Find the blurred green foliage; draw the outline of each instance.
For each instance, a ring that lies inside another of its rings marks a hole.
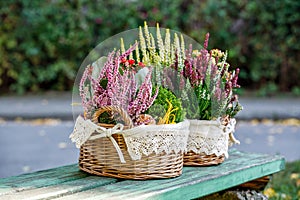
[[[241,68],[240,83],[245,89],[259,89],[259,94],[266,95],[281,91],[288,91],[291,87],[295,93],[299,93],[300,83],[300,69],[298,65],[300,58],[300,1],[283,0],[279,1],[241,0],[168,0],[162,1],[112,0],[108,1],[104,0],[91,1],[85,0],[8,0],[0,2],[0,91],[23,93],[29,91],[37,92],[43,90],[71,90],[78,69],[81,63],[91,50],[102,41],[117,33],[143,25],[143,21],[147,21],[149,26],[154,26],[157,21],[161,26],[180,31],[194,38],[202,44],[206,33],[210,31],[209,49],[216,48],[230,51],[228,60],[233,66]]]
[[[282,171],[278,173],[274,174],[271,180],[267,186],[264,193],[271,193],[266,191],[270,190],[273,191],[269,197],[270,200],[296,200],[300,198],[300,161],[293,161],[295,162],[286,163],[285,170]]]

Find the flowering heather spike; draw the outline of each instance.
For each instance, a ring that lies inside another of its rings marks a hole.
[[[179,78],[180,78],[179,90],[183,91],[186,84],[185,83],[185,79],[183,75],[183,71],[181,71],[180,74]]]
[[[238,77],[240,70],[238,67],[235,71],[235,73],[232,80],[232,84],[234,88],[238,88],[241,86],[237,84]]]
[[[129,59],[133,60],[133,55],[132,50],[129,55]],[[132,45],[130,45],[130,48],[132,48]]]
[[[151,38],[147,24],[146,20],[144,23],[144,30],[145,36],[147,43],[146,47],[147,46],[149,49],[152,45],[151,42]]]
[[[165,59],[164,56],[165,49],[162,38],[160,31],[159,24],[157,23],[156,31],[157,41],[158,45],[159,53],[162,63],[165,63]]]
[[[108,54],[107,60],[106,63],[105,63],[103,68],[99,74],[98,79],[97,77],[97,81],[99,81],[103,78],[106,77],[106,74],[109,69],[109,65],[110,66],[114,56],[115,52],[113,50],[112,52]]]
[[[142,61],[146,64],[148,64],[147,48],[144,36],[143,35],[142,27],[140,25],[139,30],[139,39],[142,53],[143,59]]]
[[[231,81],[227,81],[229,82],[226,82],[225,87],[225,93],[226,97],[232,96],[231,95],[233,87],[233,85]]]
[[[193,59],[191,58],[192,56],[193,48],[191,43],[189,46],[189,48],[186,52],[186,59]]]
[[[169,65],[173,64],[174,60],[175,62],[175,57],[176,53],[175,50],[174,45],[171,45],[170,58],[170,64],[167,65]]]
[[[154,69],[155,71],[154,70],[154,75],[156,80],[155,81],[158,86],[160,86],[162,83],[161,70],[162,72],[163,66],[159,64],[157,65],[156,65]]]
[[[151,68],[145,78],[144,82],[142,83],[134,100],[135,101],[130,102],[130,103],[127,110],[129,115],[135,120],[137,117],[139,115],[147,110],[153,103],[157,95],[157,91],[151,98],[152,91],[152,87],[151,78],[152,70]]]
[[[119,72],[118,76],[118,80],[117,84],[120,86],[116,88],[119,90],[116,90],[114,94],[115,94],[114,102],[111,102],[115,105],[118,105],[124,108],[125,110],[128,109],[128,105],[130,101],[132,101],[133,96],[136,90],[135,89],[137,88],[133,87],[136,85],[133,73],[132,71],[124,70],[122,76]]]
[[[174,44],[175,62],[176,62],[175,66],[176,64],[175,68],[180,70],[182,69],[178,67],[181,65],[181,67],[183,62],[182,60],[181,53],[181,49],[179,39],[176,33],[174,33]]]
[[[139,43],[135,43],[135,44],[125,51],[122,55],[118,57],[120,61],[121,60],[124,58],[128,58],[126,57],[129,56],[135,49],[138,44]]]
[[[170,33],[169,29],[166,29],[165,42],[165,59],[164,59],[167,66],[170,66],[168,65],[172,64],[170,59],[171,53],[170,55],[171,50],[171,46]]]
[[[83,107],[85,112],[88,113],[88,111],[91,106],[92,102],[90,92],[87,86],[85,86],[85,84],[86,80],[90,78],[92,73],[93,68],[90,64],[85,70],[81,79],[79,86],[80,97],[81,97]]]
[[[177,33],[174,33],[174,45],[176,50],[180,50],[180,46],[179,39]]]
[[[139,50],[139,46],[137,40],[134,42],[137,43],[135,51],[136,55],[136,60],[138,64],[140,61]]]
[[[132,102],[134,100],[134,96],[136,93],[137,89],[137,85],[135,80],[135,76],[134,73],[130,73],[131,78],[130,79],[130,83],[131,81],[130,85],[131,87],[129,91],[129,102]]]
[[[204,45],[204,49],[207,49],[208,48],[209,34],[210,33],[207,33],[205,39]]]
[[[185,59],[186,58],[185,53],[185,44],[184,39],[182,34],[180,35],[181,41],[181,48],[182,58]]]
[[[172,91],[174,91],[175,90],[172,79],[172,77],[174,81],[174,73],[172,73],[176,70],[172,70],[174,69],[167,67],[169,68],[164,68],[163,71],[164,74],[162,82],[163,87],[168,88]]]
[[[123,38],[120,38],[120,41],[121,45],[120,43],[121,48],[121,52],[122,54],[125,53],[125,47],[124,43]]]
[[[150,57],[153,59],[156,55],[156,50],[154,37],[153,37],[151,33],[150,35],[152,46],[150,47],[148,47],[150,51]],[[154,63],[156,63],[155,61]]]

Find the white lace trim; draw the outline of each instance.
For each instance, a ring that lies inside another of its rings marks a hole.
[[[76,120],[76,121],[73,132],[72,133],[69,137],[70,138],[72,142],[74,142],[77,148],[81,148],[79,147],[86,142],[91,136],[94,131],[98,128],[98,126],[89,120],[85,120],[83,117],[79,116],[78,116]]]
[[[186,119],[186,121],[176,124],[154,125],[144,125],[136,127],[123,131],[123,136],[125,140],[129,154],[133,160],[137,160],[141,159],[142,155],[148,156],[152,153],[159,154],[163,152],[169,154],[173,152],[176,153],[185,152],[188,138],[189,130],[189,123]]]
[[[228,158],[228,146],[234,143],[240,143],[234,138],[233,133],[235,129],[236,120],[232,118],[227,126],[223,126],[219,120],[190,120],[190,132],[187,145],[187,151],[192,151],[198,154],[205,153],[206,155],[210,155],[214,154],[218,156],[224,154]]]
[[[104,137],[110,138],[119,155],[121,162],[125,162],[123,155],[118,145],[111,135],[114,134],[122,134],[124,138],[127,148],[129,154],[133,160],[140,160],[143,154],[147,156],[153,153],[159,154],[163,152],[169,154],[173,152],[177,154],[177,153],[186,151],[186,149],[189,131],[189,121],[185,121],[180,123],[175,124],[157,125],[144,125],[132,128],[132,129],[123,130],[123,126],[119,124],[112,128],[108,129],[101,127],[95,124],[89,120],[84,120],[80,115],[76,121],[73,132],[70,136],[71,140],[76,143],[76,147],[78,148],[88,140]],[[94,132],[100,133],[99,134],[91,136]]]

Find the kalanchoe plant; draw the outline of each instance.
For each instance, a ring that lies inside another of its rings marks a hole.
[[[99,74],[95,78],[93,75],[94,68],[99,67],[96,62],[86,68],[80,83],[80,94],[86,118],[90,118],[96,109],[102,106],[113,105],[121,107],[128,112],[133,121],[137,119],[138,116],[146,111],[152,104],[158,93],[158,88],[152,96],[151,68],[142,84],[138,87],[135,80],[136,71],[130,68],[136,63],[133,59],[126,59],[135,49],[137,44],[135,44],[122,54],[118,52],[113,51],[109,54],[105,63]],[[110,117],[111,113],[104,113],[107,115],[103,117],[103,122],[108,123],[108,122],[113,123],[113,121],[106,120]],[[143,67],[142,63],[138,63],[139,66]]]

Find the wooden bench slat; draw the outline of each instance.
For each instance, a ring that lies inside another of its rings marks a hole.
[[[17,191],[21,191],[28,190],[34,188],[36,188],[45,187],[53,185],[58,185],[67,181],[69,181],[84,178],[90,175],[83,173],[79,170],[77,165],[70,165],[68,166],[67,166],[56,168],[51,171],[51,170],[40,171],[40,172],[26,174],[9,178],[0,179],[1,180],[0,185],[0,196],[8,193],[12,193]]]
[[[99,179],[99,177],[94,176],[90,176],[84,178],[70,181],[59,184],[51,185],[46,187],[38,188],[33,188],[12,194],[12,193],[4,195],[2,199],[16,199],[20,200],[24,199],[51,199],[65,195],[76,193],[81,191],[88,190],[104,185],[110,184],[115,182],[118,180],[111,178],[105,178]],[[1,200],[1,195],[0,198]]]
[[[32,199],[57,198],[61,200],[76,199],[170,199],[190,199],[204,196],[239,185],[246,182],[278,172],[284,168],[284,159],[280,156],[271,156],[259,154],[243,153],[231,149],[229,159],[219,166],[207,167],[184,167],[183,173],[180,177],[169,179],[151,180],[145,181],[125,180],[96,176],[91,176],[83,172],[79,171],[77,165],[73,165],[54,169],[47,171],[34,173],[30,175],[26,175],[4,179],[0,183],[0,199],[13,199],[24,196],[29,197],[36,197]],[[26,181],[24,183],[20,182],[22,180]]]
[[[278,156],[272,157],[266,155],[254,154],[246,154],[235,151],[230,153],[230,159],[229,159],[221,165],[213,167],[185,167],[183,174],[181,177],[171,179],[144,181],[133,181],[129,180],[93,189],[89,191],[85,191],[69,196],[60,198],[60,200],[77,199],[84,199],[89,197],[93,197],[90,199],[171,199],[182,199],[183,196],[186,199],[190,199],[205,196],[209,194],[233,187],[241,184],[279,171],[284,168],[284,162],[283,158]]]
[[[77,165],[75,164],[71,164],[73,165],[69,165],[55,168],[51,169],[44,170],[32,173],[28,173],[16,176],[5,178],[0,179],[0,184],[5,184],[14,183],[12,184],[20,183],[37,178],[49,177],[54,176],[59,176],[64,173],[76,173],[79,171]]]

